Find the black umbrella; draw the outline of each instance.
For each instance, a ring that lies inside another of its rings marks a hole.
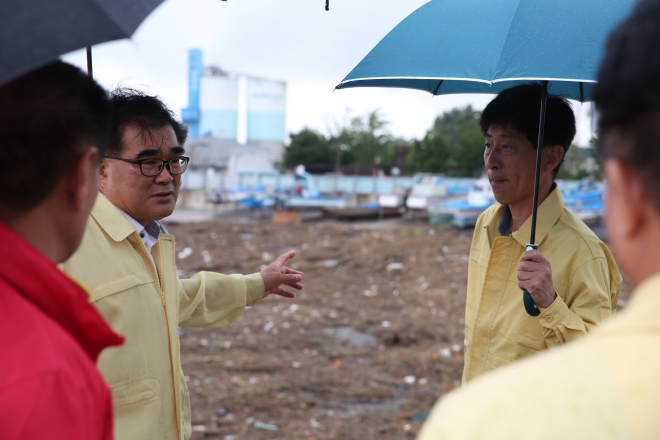
[[[130,37],[141,23],[163,0],[0,0],[0,75],[0,85],[25,73],[55,60],[63,54],[82,48],[109,41]],[[88,67],[91,73],[91,50],[88,48]]]

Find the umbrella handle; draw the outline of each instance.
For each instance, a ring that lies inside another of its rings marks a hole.
[[[535,305],[534,301],[530,293],[525,289],[523,292],[523,301],[524,307],[527,313],[531,316],[539,316],[540,312],[539,308]],[[538,244],[526,244],[526,251],[533,250],[538,250]]]

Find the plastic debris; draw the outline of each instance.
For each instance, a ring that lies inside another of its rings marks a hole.
[[[387,272],[397,270],[402,270],[404,267],[403,263],[399,263],[395,262],[393,263],[389,263],[386,267]]]
[[[315,418],[311,418],[309,422],[311,427],[316,428],[321,428],[322,426]]]
[[[328,365],[327,364],[325,368],[329,369],[338,370],[343,370],[344,367],[342,361],[338,359],[337,358],[334,362],[334,363]]]
[[[291,363],[291,366],[294,368],[298,369],[302,367],[302,364],[296,361],[295,361]]]
[[[440,354],[442,357],[449,358],[451,357],[451,350],[449,347],[445,347],[440,350]]]
[[[273,424],[269,424],[258,421],[254,423],[254,428],[270,431],[276,431],[278,430],[278,426]]]
[[[411,416],[411,421],[426,421],[428,417],[429,413],[427,412],[419,412],[421,413],[416,413]]]
[[[193,425],[192,427],[192,431],[195,432],[205,432],[206,430],[206,426],[204,425]]]
[[[389,328],[391,325],[392,324],[388,321],[382,321],[381,325],[383,326],[381,327]]]
[[[405,376],[404,379],[403,379],[406,384],[411,385],[415,384],[416,380],[416,377],[411,375],[407,376]]]
[[[428,384],[428,379],[426,378],[421,378],[418,380],[418,384],[420,385],[424,385]]]
[[[188,247],[187,247],[177,254],[177,257],[180,259],[185,259],[192,255],[193,251],[192,248]]]
[[[411,424],[406,424],[403,426],[403,430],[406,431],[410,431],[412,428]]]
[[[264,251],[264,252],[261,253],[262,260],[265,262],[270,262],[274,260],[274,256],[269,253]]]
[[[459,352],[463,350],[463,346],[462,346],[458,344],[454,344],[453,346],[452,344],[452,350],[455,352]]]

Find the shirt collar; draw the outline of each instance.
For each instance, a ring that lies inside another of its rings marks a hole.
[[[157,239],[160,232],[167,234],[168,232],[159,221],[154,221],[144,227],[129,215],[118,208],[103,194],[99,193],[91,214],[103,230],[114,240],[118,242],[124,240],[132,233],[137,231],[138,234],[143,231],[147,232],[151,236]],[[146,234],[145,237],[141,237],[144,241]]]
[[[555,187],[538,208],[537,213],[537,218],[536,235],[535,240],[537,244],[542,243],[563,212],[564,206],[563,196],[558,186],[555,183]],[[511,236],[523,246],[529,243],[531,231],[531,215],[523,224],[518,231],[511,233]],[[491,232],[497,231],[508,208],[506,205],[500,205],[494,214],[484,226]]]

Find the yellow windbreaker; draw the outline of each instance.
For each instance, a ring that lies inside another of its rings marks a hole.
[[[517,269],[530,237],[531,218],[526,221],[520,229],[509,236],[502,236],[498,229],[505,206],[497,204],[486,210],[478,219],[470,252],[465,323],[465,360],[463,376],[463,384],[489,371],[548,348],[566,343],[584,335],[612,315],[616,309],[622,280],[612,255],[603,242],[574,214],[565,208],[559,188],[555,188],[539,207],[536,235],[539,251],[551,263],[554,288],[558,296],[554,302],[537,317],[530,316],[525,312],[517,279]]]
[[[660,438],[660,424],[658,420],[658,403],[660,399],[660,290],[660,274],[656,274],[638,286],[627,308],[616,317],[584,338],[558,350],[552,350],[484,376],[446,396],[436,405],[417,440],[494,440],[525,439],[543,440],[572,439],[623,440],[654,440]]]
[[[135,229],[119,210],[105,197],[98,196],[92,212],[81,247],[62,267],[65,272],[88,288],[93,302],[114,330],[127,338],[123,346],[105,350],[99,358],[98,367],[112,390],[115,420],[115,439],[120,440],[183,440],[191,437],[190,403],[187,386],[181,369],[178,333],[178,327],[220,327],[228,325],[242,313],[245,307],[261,299],[265,292],[261,274],[228,276],[209,272],[200,272],[190,279],[180,280],[177,275],[175,260],[175,241],[173,236],[161,233],[150,255]]]

